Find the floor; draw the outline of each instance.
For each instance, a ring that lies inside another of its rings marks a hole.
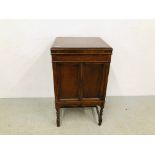
[[[77,135],[82,134],[92,135],[107,134],[155,134],[155,96],[148,96],[146,97],[107,97],[105,107],[103,113],[103,124],[100,126],[98,126],[97,121],[97,116],[95,108],[70,108],[61,110],[61,127],[56,127],[55,121],[56,117],[55,115],[54,100],[53,98],[32,98],[10,99],[0,99],[0,134],[23,135],[37,135],[44,134],[42,135],[57,134],[73,134]]]

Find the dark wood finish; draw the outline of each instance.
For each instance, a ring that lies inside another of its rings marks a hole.
[[[73,50],[77,49],[76,50],[80,49],[81,50],[85,49],[92,50],[94,49],[95,54],[97,49],[102,51],[106,50],[110,50],[111,51],[112,49],[107,43],[100,38],[98,37],[57,37],[51,49],[53,52],[51,53],[59,53],[59,50],[65,50],[65,52],[67,51],[67,53],[71,51],[68,51],[69,50]],[[72,52],[75,53],[74,51]],[[79,51],[78,52],[79,54]]]
[[[102,121],[102,115],[105,101],[109,70],[112,52],[112,48],[106,43],[101,39],[97,37],[57,37],[51,49],[52,60],[53,68],[54,86],[55,98],[55,104],[57,119],[57,126],[60,126],[60,108],[79,107],[96,107],[98,115],[98,124],[101,125]],[[100,111],[98,108],[99,105]]]
[[[78,54],[78,57],[77,54],[53,54],[52,58],[54,62],[109,62],[111,58],[111,54]]]

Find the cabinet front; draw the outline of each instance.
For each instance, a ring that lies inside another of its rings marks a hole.
[[[57,61],[55,71],[56,69],[56,75],[55,79],[57,79],[58,92],[57,96],[60,101],[74,101],[91,100],[89,99],[98,100],[102,100],[104,99],[107,82],[107,75],[109,70],[108,69],[108,63],[88,62],[58,62]]]

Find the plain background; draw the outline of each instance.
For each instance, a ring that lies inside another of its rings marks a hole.
[[[155,68],[154,70],[155,62],[155,20],[0,20],[0,98],[17,97],[52,97],[54,96],[50,50],[55,37],[60,36],[97,36],[102,38],[113,47],[112,61],[110,70],[107,94],[109,96],[125,96],[148,95],[155,95]]]
[[[155,18],[155,11],[154,6],[155,0],[107,0],[109,1],[101,0],[77,0],[79,1],[69,0],[62,1],[58,0],[25,0],[21,1],[17,0],[2,0],[0,7],[0,17],[3,19],[14,19],[18,18],[20,19],[27,18],[31,19],[35,18],[54,19],[86,19],[84,18],[93,19],[108,19],[118,19],[122,18],[129,19],[151,19]],[[3,154],[12,154],[21,155],[21,153],[25,155],[30,154],[36,154],[41,155],[46,153],[51,155],[52,153],[61,154],[80,154],[81,152],[84,154],[101,154],[102,152],[109,155],[116,154],[124,155],[124,151],[127,155],[136,154],[148,154],[153,155],[155,151],[154,150],[155,139],[154,136],[102,136],[78,136],[73,136],[10,136],[0,136],[0,141],[1,147],[0,151]],[[154,68],[154,66],[151,67]]]

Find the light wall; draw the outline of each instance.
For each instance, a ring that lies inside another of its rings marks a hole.
[[[113,52],[108,85],[107,95],[111,96],[138,95],[155,95],[155,20],[0,20],[0,98],[15,97],[49,97],[54,96],[51,61],[50,54],[50,48],[55,37],[60,36],[97,36],[101,37],[114,48]]]

